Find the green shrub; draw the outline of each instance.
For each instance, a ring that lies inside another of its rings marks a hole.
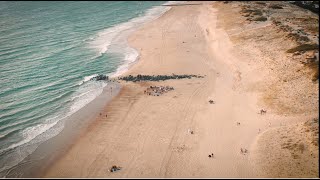
[[[261,16],[256,18],[252,19],[255,21],[267,21],[267,18],[263,16]]]
[[[284,8],[279,5],[271,5],[268,7],[275,9],[282,9]]]
[[[293,53],[299,51],[305,51],[312,50],[316,50],[320,47],[319,46],[318,44],[304,44],[300,45],[296,47],[290,49],[285,52],[289,53]]]

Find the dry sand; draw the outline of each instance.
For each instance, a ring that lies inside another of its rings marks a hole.
[[[233,43],[233,53],[238,59],[232,64],[237,64],[241,72],[242,81],[238,91],[255,92],[258,94],[258,98],[257,105],[267,109],[267,115],[260,119],[264,121],[272,121],[271,126],[276,122],[276,127],[268,129],[258,136],[251,146],[250,160],[255,166],[256,177],[319,177],[319,162],[318,145],[319,137],[318,133],[319,117],[319,91],[319,81],[313,81],[314,75],[314,70],[318,71],[319,60],[309,62],[305,56],[312,51],[295,55],[285,52],[289,49],[298,45],[307,43],[311,44],[314,43],[319,44],[318,40],[314,38],[320,35],[313,30],[318,29],[318,16],[314,14],[285,2],[264,2],[260,3],[252,2],[247,3],[243,2],[234,2],[232,3],[217,3],[215,7],[219,9],[218,17],[219,21],[218,25],[224,29]],[[268,20],[260,22],[249,20],[258,17],[239,12],[244,10],[250,11],[262,11],[265,17],[267,13]],[[304,38],[290,38],[297,28],[305,32],[310,40],[306,42],[300,40]],[[268,7],[274,3],[283,8],[276,10]],[[316,69],[310,68],[309,64],[316,64]],[[313,124],[309,126],[302,125],[306,123]],[[280,25],[274,25],[275,20]]]
[[[258,43],[253,43],[256,39],[251,37],[246,39],[245,28],[250,28],[252,32],[246,35],[254,34],[255,29],[267,29],[271,26],[267,23],[244,27],[244,21],[239,13],[240,5],[236,3],[224,4],[220,2],[205,2],[201,5],[175,6],[158,19],[145,25],[130,36],[129,43],[140,52],[139,61],[125,75],[133,75],[142,74],[151,75],[192,74],[206,76],[202,78],[198,78],[152,82],[121,82],[123,87],[118,96],[106,106],[105,110],[79,139],[74,144],[67,153],[54,163],[47,171],[44,177],[122,177],[229,177],[279,177],[279,174],[265,171],[262,167],[269,167],[264,163],[264,150],[271,151],[262,143],[270,141],[268,137],[261,140],[260,136],[271,132],[276,128],[289,126],[295,123],[301,123],[317,115],[317,109],[311,109],[303,118],[288,111],[281,113],[278,106],[271,106],[262,98],[269,94],[264,88],[269,86],[266,79],[275,80],[284,72],[278,72],[271,75],[267,72],[272,65],[270,57],[278,58],[280,53],[263,54],[261,48]],[[145,95],[143,91],[151,85],[162,86],[171,86],[175,89],[158,97]],[[313,99],[319,95],[316,91],[318,86],[308,81],[302,85],[308,84],[310,93],[314,93]],[[115,172],[108,172],[112,165],[122,166],[122,170]],[[310,173],[305,173],[314,177],[313,171],[318,164],[307,166],[311,168]],[[240,153],[240,148],[246,148],[250,152],[244,155]],[[267,113],[263,115],[257,114],[261,108],[267,109]],[[215,104],[208,103],[210,99],[215,100]],[[264,48],[274,46],[267,43]],[[214,152],[214,158],[207,157]],[[189,130],[195,131],[190,135]],[[312,152],[307,149],[303,152]],[[300,104],[302,110],[305,107]]]

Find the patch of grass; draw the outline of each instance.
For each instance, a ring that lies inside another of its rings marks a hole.
[[[312,75],[312,81],[314,82],[318,80],[319,78],[319,62],[313,61],[307,64],[307,66],[311,69]]]
[[[318,147],[319,145],[319,139],[314,139],[312,142],[313,145]]]
[[[316,18],[311,17],[301,18],[298,17],[294,19],[301,21],[305,23],[309,23],[313,24],[318,23],[318,19]]]
[[[300,156],[296,154],[292,154],[292,157],[295,159],[299,159],[300,157]]]
[[[259,16],[261,17],[257,17],[252,20],[256,21],[267,21],[267,18],[263,16]]]
[[[306,129],[310,130],[310,132],[312,135],[311,139],[311,143],[315,146],[319,146],[319,118],[314,118],[311,120],[309,120],[304,123],[304,124],[306,128]]]
[[[271,5],[270,4],[269,8],[276,9],[283,9],[283,7],[279,5],[275,4]]]
[[[247,9],[243,8],[241,11],[241,13],[247,13],[251,14],[252,13],[257,14],[261,13],[262,15],[262,11],[258,9]]]
[[[263,14],[261,10],[256,10],[252,12],[253,15],[257,15],[262,16],[262,14]]]
[[[319,33],[319,26],[317,24],[313,24],[311,25],[307,25],[305,29],[308,31],[309,31],[313,34],[315,34]]]
[[[280,25],[279,28],[285,32],[292,32],[293,30],[293,28],[287,25]]]
[[[307,42],[311,40],[306,36],[303,36],[297,33],[289,33],[286,37],[293,39],[297,41],[302,41]]]
[[[313,74],[312,79],[312,81],[315,82],[319,79],[319,71],[317,71]]]
[[[283,24],[279,21],[275,20],[271,21],[277,26]]]
[[[293,53],[298,51],[302,51],[315,50],[319,49],[319,45],[317,44],[303,44],[301,45],[300,45],[296,47],[290,49],[285,52],[289,53]]]
[[[298,149],[299,149],[301,153],[303,153],[305,149],[305,145],[302,143],[300,143],[298,147]]]
[[[263,2],[256,2],[256,4],[266,5],[265,4],[267,3]]]

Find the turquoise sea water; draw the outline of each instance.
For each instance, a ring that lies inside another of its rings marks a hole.
[[[34,144],[38,144],[51,138],[56,135],[63,129],[63,125],[58,127],[56,123],[66,118],[87,104],[100,94],[107,83],[90,81],[88,80],[96,74],[118,75],[127,69],[129,63],[134,61],[139,54],[127,45],[126,37],[135,29],[139,27],[144,23],[152,20],[158,17],[166,11],[169,7],[157,6],[166,2],[82,2],[0,2],[0,172],[15,165],[28,155],[34,151],[37,146],[30,146]]]

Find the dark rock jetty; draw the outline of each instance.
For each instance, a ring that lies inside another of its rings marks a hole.
[[[176,74],[168,75],[140,75],[140,74],[136,76],[128,75],[130,76],[119,77],[118,79],[120,80],[136,82],[139,81],[163,81],[171,79],[182,79],[186,78],[191,79],[192,77],[197,78],[203,78],[203,76],[197,75],[174,75]]]
[[[91,80],[97,80],[95,81],[105,80],[105,81],[109,80],[108,76],[104,75],[99,75],[97,76],[96,76],[90,79]]]

